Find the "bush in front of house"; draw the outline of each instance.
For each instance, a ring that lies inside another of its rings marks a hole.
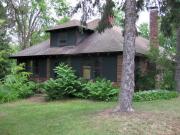
[[[63,90],[61,84],[59,84],[57,80],[49,79],[49,80],[45,82],[43,88],[44,88],[46,93],[49,100],[55,100],[62,99],[64,96],[64,88]]]
[[[160,90],[150,90],[146,91],[143,91],[135,92],[133,97],[133,101],[139,102],[144,101],[148,101],[157,100],[164,99],[168,100],[169,99],[178,97],[178,93],[176,91]]]
[[[118,96],[119,91],[120,90],[114,87],[113,86],[111,81],[104,79],[98,79],[94,81],[95,82],[91,81],[87,82],[86,87],[85,85],[85,90],[86,88],[88,92],[88,96],[86,96],[90,99],[104,101],[109,101],[116,100]]]
[[[34,94],[35,90],[37,89],[36,84],[35,82],[29,80],[31,73],[24,71],[24,66],[22,63],[21,65],[15,66],[12,68],[11,74],[6,76],[4,80],[3,85],[8,89],[12,91],[17,93],[18,94],[18,98],[25,98],[30,96]]]
[[[88,99],[89,97],[89,92],[86,87],[86,86],[88,82],[88,80],[82,78],[78,78],[80,88],[79,86],[79,88],[73,95],[78,98],[84,99]]]
[[[65,98],[69,97],[73,97],[85,99],[91,99],[104,101],[108,101],[112,100],[117,99],[117,94],[119,91],[119,90],[113,87],[111,82],[107,80],[103,79],[98,79],[94,81],[88,81],[77,77],[71,67],[62,63],[54,69],[57,76],[56,79],[51,79],[45,82],[44,84],[44,88],[46,93],[49,100],[56,100]]]
[[[3,103],[12,101],[18,99],[18,94],[15,92],[11,90],[10,90],[4,86],[2,84],[0,87],[0,103]]]
[[[56,100],[61,99],[65,97],[75,97],[75,93],[79,90],[83,88],[81,88],[81,83],[75,74],[71,67],[62,63],[54,69],[55,72],[57,76],[56,79],[51,79],[45,82],[44,84],[44,88],[49,100]]]
[[[1,83],[0,90],[0,103],[7,102],[20,98],[25,98],[30,96],[34,94],[36,89],[37,89],[36,84],[35,82],[29,81],[29,77],[31,73],[27,72],[25,72],[22,64],[18,66],[14,66],[11,71],[11,74],[7,75]]]

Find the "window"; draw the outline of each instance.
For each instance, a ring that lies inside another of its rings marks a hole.
[[[86,79],[91,79],[91,67],[89,66],[83,66],[83,78]]]
[[[65,32],[61,33],[60,34],[60,39],[59,41],[60,43],[59,42],[60,46],[66,45],[67,43],[67,33]]]

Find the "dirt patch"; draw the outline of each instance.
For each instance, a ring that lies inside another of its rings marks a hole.
[[[41,94],[36,94],[38,95],[35,95],[27,99],[27,101],[31,102],[40,103],[46,102],[46,100],[45,95]]]
[[[4,117],[5,115],[6,117],[6,113],[0,112],[0,118]]]
[[[105,111],[99,113],[94,117],[95,119],[95,124],[96,128],[100,128],[105,127],[110,131],[108,132],[118,131],[118,133],[124,135],[124,134],[129,135],[145,135],[143,134],[150,135],[180,135],[180,117],[172,115],[170,115],[165,112],[159,112],[161,113],[155,112],[143,112],[123,113],[113,113],[113,110],[111,109],[107,109],[109,110],[103,110]]]

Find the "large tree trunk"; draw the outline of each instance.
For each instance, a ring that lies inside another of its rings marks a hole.
[[[134,0],[126,0],[125,7],[125,33],[124,37],[123,56],[123,60],[122,73],[121,88],[121,92],[119,96],[119,104],[118,111],[125,112],[129,112],[133,111],[132,105],[132,101],[134,90],[135,83],[134,82],[134,75],[135,61],[134,63],[135,55],[135,44],[136,32],[136,28],[135,26],[137,14],[136,9],[136,1]]]
[[[180,25],[177,29],[177,33],[176,36],[177,34],[176,43],[177,41],[176,48],[176,52],[177,50],[176,55],[176,89],[179,93],[180,91]]]

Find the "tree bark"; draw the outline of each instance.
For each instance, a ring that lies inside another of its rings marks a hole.
[[[132,101],[134,90],[135,83],[134,82],[134,75],[135,61],[134,63],[135,55],[135,44],[136,32],[136,28],[135,26],[137,14],[136,9],[136,1],[134,0],[126,0],[125,5],[125,32],[124,39],[123,54],[123,58],[122,73],[121,88],[121,92],[119,96],[119,106],[117,111],[126,112],[130,112],[134,111],[132,107]]]
[[[176,89],[179,93],[180,91],[180,26],[179,26],[176,31],[177,32],[176,35],[177,36],[176,41],[177,42],[176,47],[176,52],[177,50],[176,55],[176,72],[175,76],[176,84]]]

